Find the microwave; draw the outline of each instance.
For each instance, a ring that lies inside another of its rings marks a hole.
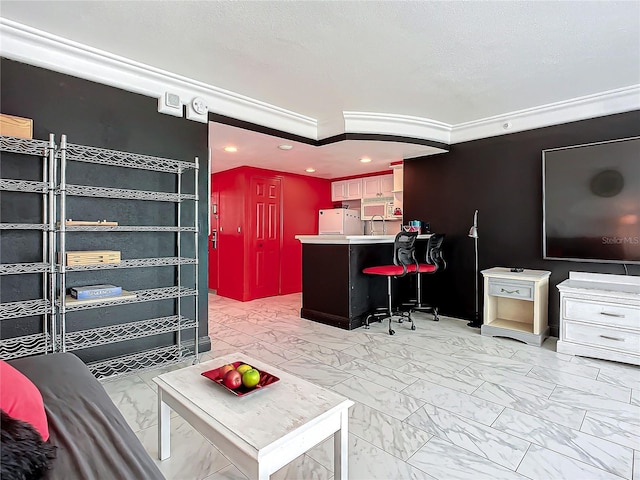
[[[381,197],[377,198],[371,198],[363,199],[361,205],[361,220],[371,220],[373,216],[381,216],[385,219],[390,219],[397,218],[394,214],[394,201],[393,197]]]

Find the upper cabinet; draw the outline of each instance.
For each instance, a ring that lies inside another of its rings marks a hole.
[[[397,166],[393,166],[393,189],[394,193],[398,193],[403,192],[403,168],[402,164]]]
[[[370,198],[393,197],[394,185],[394,177],[392,174],[384,175],[362,178],[362,198]]]
[[[331,186],[332,190],[332,196],[331,194],[332,201],[353,200],[357,200],[362,198],[362,186],[363,184],[362,179],[350,179],[340,181],[332,182]]]
[[[346,188],[347,196],[346,194],[348,200],[355,199],[362,199],[362,179],[352,179],[350,180],[346,180]]]
[[[394,197],[394,192],[402,191],[402,168],[400,168],[399,184],[398,188],[397,169],[395,169],[393,174],[380,175],[332,182],[331,187],[331,195],[332,201],[355,200],[370,198]]]

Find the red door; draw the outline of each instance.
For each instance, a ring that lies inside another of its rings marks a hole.
[[[280,291],[280,263],[281,241],[281,182],[279,178],[251,177],[249,202],[252,213],[249,233],[249,247],[250,257],[249,272],[250,298],[259,298],[278,295]]]
[[[211,230],[209,233],[208,256],[208,288],[212,290],[218,290],[219,263],[218,255],[219,249],[219,235],[218,214],[219,196],[218,192],[211,192],[211,211],[209,212],[210,218]]]

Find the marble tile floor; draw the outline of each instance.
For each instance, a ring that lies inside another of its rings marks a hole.
[[[209,331],[213,350],[201,355],[203,362],[227,353],[242,352],[349,397],[356,402],[350,411],[349,478],[353,480],[392,479],[426,479],[433,480],[480,479],[562,480],[619,479],[640,480],[640,367],[555,353],[555,339],[550,338],[540,347],[529,346],[510,339],[484,337],[461,320],[441,316],[441,322],[433,322],[430,315],[416,314],[417,331],[410,331],[408,323],[395,326],[396,336],[387,335],[386,323],[374,323],[370,330],[345,331],[299,318],[300,294],[262,299],[244,303],[209,294]],[[157,464],[169,480],[245,480],[244,476],[209,442],[183,420],[173,414],[171,458]],[[154,460],[157,456],[157,407],[153,377],[178,365],[104,382],[104,386]],[[333,479],[332,439],[328,439],[277,472],[272,478],[279,480]]]

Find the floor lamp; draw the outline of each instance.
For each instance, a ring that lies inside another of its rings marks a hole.
[[[473,226],[469,229],[468,237],[473,238],[475,247],[475,311],[475,315],[473,320],[467,324],[469,327],[480,328],[481,326],[481,322],[479,316],[478,282],[479,275],[478,248],[478,226],[477,222],[478,218],[478,210],[475,210]]]

